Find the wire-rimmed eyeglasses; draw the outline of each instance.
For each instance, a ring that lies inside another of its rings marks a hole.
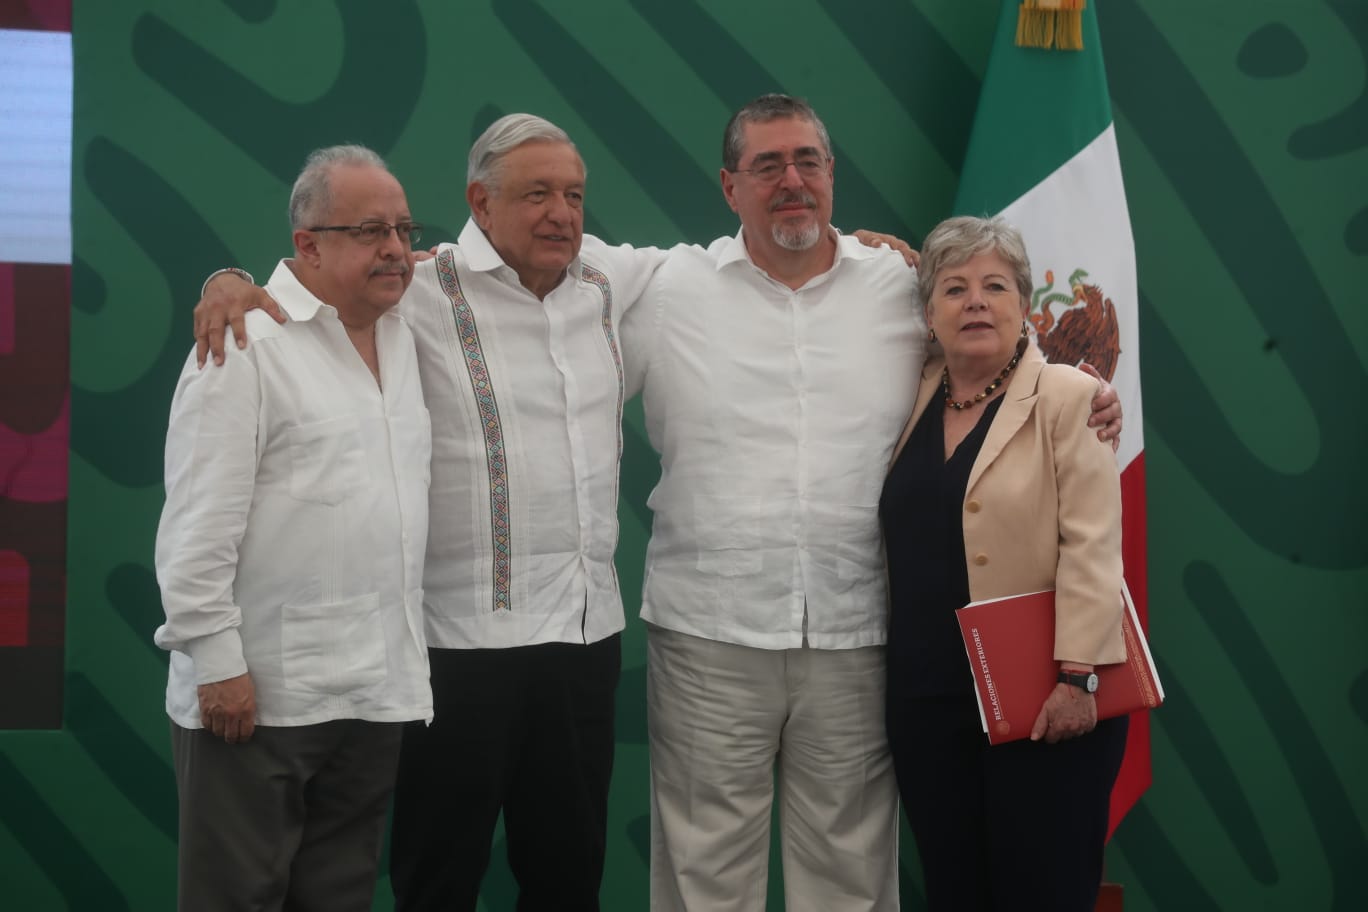
[[[771,160],[747,169],[736,169],[731,173],[746,173],[762,183],[773,183],[778,182],[791,164],[802,179],[809,180],[824,175],[829,159],[821,154],[799,155],[794,159],[785,161]]]
[[[401,241],[411,244],[419,243],[423,227],[420,223],[410,221],[393,224],[380,220],[364,220],[356,225],[314,226],[309,228],[310,231],[335,231],[346,232],[348,236],[364,245],[373,245],[387,238],[391,231],[395,232]]]

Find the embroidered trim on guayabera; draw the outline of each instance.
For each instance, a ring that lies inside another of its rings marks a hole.
[[[621,356],[617,344],[612,318],[612,295],[610,283],[606,275],[590,266],[581,264],[581,276],[587,281],[597,286],[603,298],[602,327],[616,371],[618,387],[617,398],[617,447],[616,474],[614,488],[616,501],[623,447],[622,424],[625,388],[624,373]]]
[[[498,407],[481,344],[474,314],[461,289],[452,252],[446,249],[437,256],[437,270],[441,286],[451,303],[462,352],[478,411],[485,441],[490,500],[493,565],[493,612],[511,611],[511,546],[509,484],[506,448]]]

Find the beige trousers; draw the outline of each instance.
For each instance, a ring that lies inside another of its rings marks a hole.
[[[898,909],[897,860],[897,787],[884,729],[885,665],[884,648],[762,650],[703,639],[648,625],[648,723],[652,773],[651,910],[658,912],[763,912],[766,901],[772,803],[778,790],[786,912],[886,912]]]

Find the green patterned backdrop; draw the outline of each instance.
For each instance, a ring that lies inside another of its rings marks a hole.
[[[414,214],[449,240],[464,222],[464,159],[470,140],[497,115],[522,109],[545,115],[571,132],[589,165],[588,229],[614,242],[703,241],[736,228],[716,186],[721,129],[733,107],[771,89],[808,96],[825,118],[837,146],[837,225],[877,227],[916,240],[950,208],[997,11],[997,0],[460,0],[75,0],[71,425],[64,720],[61,730],[0,732],[0,909],[156,910],[173,905],[175,802],[162,700],[166,658],[150,642],[161,612],[150,559],[161,498],[161,450],[172,385],[190,343],[190,311],[205,273],[235,263],[265,275],[290,246],[284,207],[290,181],[310,148],[351,139],[380,149],[406,186]],[[1139,261],[1148,484],[1151,633],[1169,701],[1153,718],[1153,788],[1118,829],[1107,860],[1131,910],[1368,909],[1368,484],[1362,467],[1368,428],[1368,8],[1364,0],[1097,0]],[[633,619],[627,631],[605,908],[645,909],[647,815],[642,627]],[[636,410],[628,430],[619,566],[630,617],[637,606],[653,466]],[[496,864],[484,896],[489,910],[511,909],[511,877]],[[904,849],[904,909],[921,908],[911,845]],[[383,880],[375,908],[390,908]]]

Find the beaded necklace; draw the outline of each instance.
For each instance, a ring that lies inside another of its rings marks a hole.
[[[1001,385],[1018,364],[1024,352],[1027,340],[1023,331],[1023,337],[1016,347],[1014,355],[998,376],[980,393],[969,399],[958,401],[952,398],[950,393],[948,367],[943,369],[942,380],[942,390],[946,406],[958,411],[971,408],[982,402],[992,395]]]

